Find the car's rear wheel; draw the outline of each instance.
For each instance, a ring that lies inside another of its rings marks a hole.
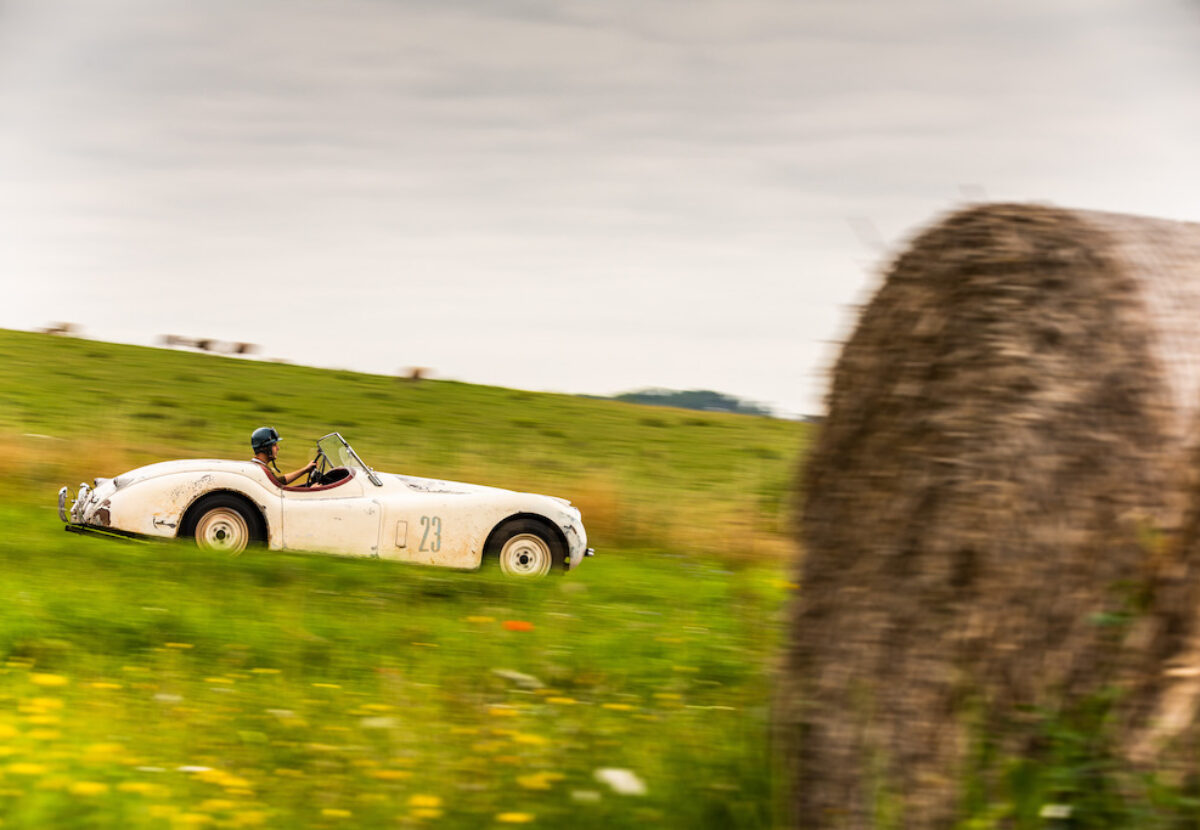
[[[542,523],[531,520],[515,520],[504,525],[494,534],[490,544],[490,551],[503,574],[508,576],[530,578],[545,576],[566,561],[562,543]]]
[[[215,495],[206,498],[193,509],[190,534],[200,548],[231,554],[238,554],[254,543],[261,541],[261,519],[237,497],[225,495]]]

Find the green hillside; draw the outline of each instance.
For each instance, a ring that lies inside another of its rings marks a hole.
[[[0,819],[5,827],[393,827],[397,826],[766,827],[774,820],[767,728],[770,683],[788,586],[787,491],[808,427],[771,419],[672,410],[447,382],[406,382],[384,377],[0,331],[0,592]],[[581,506],[597,556],[568,576],[522,585],[488,573],[462,573],[382,562],[260,552],[229,559],[180,543],[121,543],[64,534],[52,507],[58,487],[168,457],[247,457],[249,431],[265,423],[284,432],[283,467],[303,465],[317,436],[341,430],[376,468],[566,495]]]
[[[618,402],[437,381],[406,382],[395,378],[0,330],[0,440],[8,447],[0,466],[6,474],[0,492],[7,499],[26,500],[29,487],[9,488],[15,475],[39,487],[112,475],[132,465],[176,457],[248,458],[250,431],[266,423],[284,434],[280,464],[290,470],[308,461],[315,438],[336,429],[348,438],[369,464],[380,470],[463,480],[566,496],[582,507],[590,532],[601,540],[676,545],[729,558],[786,553],[787,489],[809,427],[793,422],[756,417],[643,407]]]

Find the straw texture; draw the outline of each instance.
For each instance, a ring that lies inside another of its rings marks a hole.
[[[805,466],[798,509],[802,555],[781,714],[795,792],[793,823],[803,827],[871,827],[879,810],[901,810],[905,827],[946,827],[953,823],[971,727],[1007,718],[1025,704],[1058,708],[1115,682],[1129,689],[1129,723],[1148,718],[1160,701],[1162,665],[1191,644],[1195,545],[1174,543],[1188,514],[1200,387],[1200,225],[1021,204],[991,204],[957,211],[918,237],[892,266],[836,363],[823,429]],[[1028,751],[1020,725],[1007,722],[1007,752]],[[1100,624],[1127,618],[1134,607],[1141,614],[1133,625]]]

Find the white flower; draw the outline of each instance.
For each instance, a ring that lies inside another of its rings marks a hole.
[[[603,768],[595,771],[595,777],[597,781],[607,784],[615,793],[623,795],[634,795],[638,796],[645,795],[647,791],[646,785],[633,771],[619,768]]]

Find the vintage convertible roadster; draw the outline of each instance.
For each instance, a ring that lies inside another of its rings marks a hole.
[[[591,554],[579,510],[564,499],[468,484],[377,472],[366,465],[339,433],[328,434],[317,441],[316,464],[304,486],[279,486],[261,465],[252,461],[180,460],[149,464],[111,479],[97,478],[91,486],[82,483],[70,507],[67,487],[59,491],[58,511],[68,531],[140,537],[188,537],[204,548],[235,554],[256,543],[272,550],[303,551],[398,560],[470,570],[492,559],[506,575],[539,577],[554,570],[569,571]]]

